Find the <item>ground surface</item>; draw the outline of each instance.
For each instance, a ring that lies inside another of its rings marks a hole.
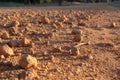
[[[9,33],[10,35],[10,39],[2,39],[1,37],[1,43],[6,42],[13,38],[15,38],[18,40],[24,37],[30,38],[34,44],[33,51],[34,49],[34,54],[31,54],[36,57],[38,61],[38,65],[39,69],[38,68],[33,70],[27,70],[20,68],[18,62],[20,57],[24,54],[30,54],[29,47],[12,47],[16,55],[15,56],[11,56],[0,60],[0,80],[25,80],[25,78],[30,80],[30,79],[25,77],[31,77],[36,73],[39,75],[35,78],[31,80],[120,80],[120,8],[116,7],[113,7],[105,5],[92,5],[94,6],[89,5],[89,6],[78,6],[71,7],[73,6],[62,8],[64,7],[56,8],[36,8],[38,7],[30,8],[23,8],[25,9],[19,8],[1,8],[0,11],[0,35],[2,35],[3,31],[5,31],[9,32],[9,27],[5,26],[8,25],[12,23],[12,21],[16,21],[20,22],[20,25],[16,35],[12,35]],[[89,38],[90,42],[90,45],[84,45],[79,47],[80,53],[81,54],[77,56],[73,56],[69,55],[69,51],[71,47],[79,43],[80,42],[76,42],[72,41],[74,35],[70,33],[74,29],[80,29],[83,33],[83,35],[86,35],[81,42],[86,42]],[[45,16],[50,19],[50,23],[44,23],[41,19]],[[60,47],[62,51],[55,52],[54,50],[54,46]],[[116,24],[115,27],[110,27],[113,22]],[[29,72],[30,76],[24,74],[28,74],[25,72]]]

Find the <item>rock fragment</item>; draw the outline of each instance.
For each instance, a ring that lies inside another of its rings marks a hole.
[[[48,55],[48,52],[46,50],[43,54],[44,56]]]
[[[18,40],[16,39],[11,39],[8,43],[9,46],[13,47],[17,47],[18,45]]]
[[[19,46],[25,46],[23,47],[31,46],[31,40],[27,38],[23,38],[18,42],[19,44]]]
[[[12,27],[9,29],[9,33],[12,35],[16,35],[18,32],[18,28],[16,27]]]
[[[17,27],[21,24],[17,21],[14,21],[11,23],[11,27]]]
[[[1,37],[4,39],[9,39],[10,38],[9,33],[5,31],[2,35]]]
[[[116,27],[116,23],[114,22],[112,22],[111,25],[111,27],[114,27],[112,28]]]
[[[88,59],[92,60],[93,58],[93,57],[90,53],[88,56],[87,54]]]
[[[49,57],[52,62],[55,62],[55,57],[52,55]]]
[[[5,58],[4,55],[0,55],[0,59],[4,59]]]
[[[71,48],[69,53],[71,54],[69,55],[76,56],[80,55],[79,49],[75,47],[73,47]]]
[[[48,17],[44,17],[42,20],[43,23],[45,23],[49,24],[50,22],[49,18]]]
[[[79,35],[76,35],[75,37],[74,35],[73,42],[81,42],[83,39],[83,37]]]
[[[82,22],[79,22],[78,25],[81,26],[86,26],[86,23]]]
[[[73,29],[71,33],[72,34],[78,34],[82,35],[82,31],[78,29]]]
[[[6,44],[2,45],[0,47],[0,55],[4,55],[5,57],[9,56],[14,55],[14,53],[12,49],[13,48],[11,48]]]
[[[36,68],[37,66],[37,59],[36,58],[31,56],[32,55],[25,55],[21,56],[21,59],[19,60],[19,64],[22,68],[27,69],[28,69],[32,67]]]

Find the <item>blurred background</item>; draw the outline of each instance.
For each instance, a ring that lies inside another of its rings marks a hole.
[[[49,5],[60,5],[58,6],[65,5],[69,5],[74,4],[72,5],[76,4],[75,5],[83,3],[110,3],[114,2],[119,3],[115,1],[120,1],[120,0],[0,0],[0,6],[15,6],[28,5],[44,5],[42,6]]]

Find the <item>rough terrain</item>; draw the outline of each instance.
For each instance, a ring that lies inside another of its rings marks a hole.
[[[116,7],[112,7],[107,5],[90,5],[88,6],[81,6],[75,7],[77,6],[50,8],[42,8],[38,7],[30,8],[0,8],[0,80],[120,80],[120,8]],[[80,43],[85,43],[88,41],[91,43],[80,46],[74,47]]]

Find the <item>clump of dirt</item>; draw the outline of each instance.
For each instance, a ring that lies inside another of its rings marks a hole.
[[[0,55],[7,56],[5,57],[9,56],[14,55],[14,51],[11,49],[13,48],[11,48],[6,44],[2,45],[0,47]]]

